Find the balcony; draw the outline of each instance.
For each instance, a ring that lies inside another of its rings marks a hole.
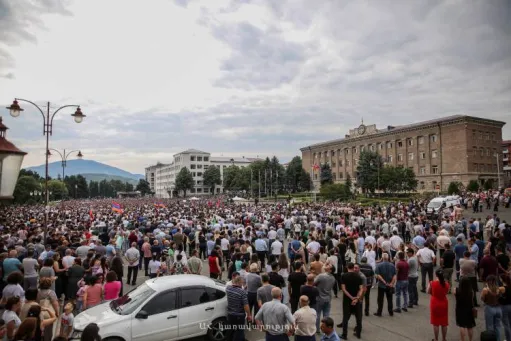
[[[504,166],[503,169],[505,171],[511,171],[511,166]]]
[[[502,152],[502,154],[509,154],[509,150],[508,149],[504,149]]]

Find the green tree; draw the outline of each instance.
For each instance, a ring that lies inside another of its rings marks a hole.
[[[13,195],[15,203],[25,203],[32,199],[33,195],[35,191],[41,191],[41,186],[40,184],[33,175],[24,175],[19,177],[16,184]]]
[[[379,176],[379,172],[383,167],[383,161],[381,157],[377,152],[367,151],[363,151],[360,153],[360,157],[357,169],[358,174],[357,183],[361,188],[364,193],[368,191],[372,193],[378,188]]]
[[[232,165],[224,169],[223,174],[223,184],[224,190],[230,190],[228,191],[237,190],[236,186],[236,182],[235,180],[238,176],[239,171],[240,171],[239,167],[235,165]]]
[[[332,172],[330,165],[326,163],[325,163],[321,165],[320,176],[320,182],[322,186],[326,184],[331,184],[333,183],[333,179]]]
[[[297,189],[297,191],[310,191],[312,186],[312,181],[310,173],[309,173],[304,169],[302,168],[300,172],[299,181]]]
[[[63,181],[55,180],[51,180],[49,181],[48,182],[48,190],[51,192],[50,199],[57,200],[62,200],[67,197],[68,193],[68,189],[66,185]]]
[[[346,179],[345,183],[346,187],[350,194],[350,196],[352,195],[352,191],[353,185],[351,177],[349,173],[348,173],[346,177]]]
[[[418,181],[416,178],[414,171],[410,168],[401,167],[401,175],[399,179],[401,180],[401,189],[406,192],[409,192],[416,191],[418,185]]]
[[[140,179],[136,187],[136,191],[140,191],[142,196],[144,196],[151,193],[150,183],[144,179]]]
[[[216,185],[220,185],[222,184],[222,180],[220,170],[218,167],[212,165],[207,169],[206,169],[203,175],[203,182],[205,186],[209,186],[210,188],[210,192],[214,194],[214,189]]]
[[[183,191],[184,197],[186,197],[186,195],[187,191],[192,189],[193,188],[194,188],[195,183],[192,175],[188,168],[184,167],[179,171],[179,172],[176,177],[175,186],[176,184],[176,190],[179,191]]]
[[[89,193],[90,197],[95,198],[100,196],[99,183],[99,182],[90,180],[92,181],[89,182]]]
[[[295,156],[288,164],[286,171],[285,180],[286,185],[290,192],[294,193],[299,191],[300,185],[300,178],[304,170],[302,166],[302,160],[300,156]]]
[[[494,185],[494,183],[493,179],[490,179],[486,180],[483,184],[483,186],[484,190],[488,190],[493,189]]]
[[[320,191],[322,197],[328,200],[346,200],[350,198],[351,197],[351,193],[349,189],[347,188],[346,184],[326,184],[321,186]]]
[[[31,170],[21,169],[19,173],[18,178],[19,178],[23,176],[30,176],[34,177],[37,181],[43,180],[43,178],[36,172]]]
[[[467,191],[474,192],[478,192],[480,187],[478,181],[476,180],[470,180],[467,186]]]
[[[395,193],[404,191],[405,192],[415,191],[417,187],[418,183],[415,174],[412,169],[407,168],[400,166],[395,167],[388,165],[380,170],[380,188],[386,193]]]
[[[447,190],[449,195],[458,194],[460,194],[460,187],[461,183],[459,182],[450,182]]]

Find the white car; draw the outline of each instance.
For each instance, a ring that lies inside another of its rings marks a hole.
[[[100,335],[103,341],[165,341],[178,340],[207,335],[210,340],[219,341],[229,340],[230,336],[227,330],[224,326],[227,322],[227,301],[224,283],[199,275],[173,275],[148,280],[122,297],[112,301],[106,302],[86,310],[75,317],[74,324],[74,332],[70,340],[79,340],[83,329],[90,323],[96,323],[100,329]]]

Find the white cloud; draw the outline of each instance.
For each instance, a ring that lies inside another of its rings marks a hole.
[[[48,100],[57,104],[79,103],[88,117],[81,126],[74,124],[66,111],[57,117],[51,147],[83,150],[87,157],[139,173],[148,165],[157,161],[169,162],[172,155],[184,149],[195,148],[226,155],[263,156],[274,154],[285,160],[299,153],[299,148],[310,143],[341,137],[361,120],[381,126],[402,124],[454,114],[466,114],[508,121],[511,104],[511,26],[508,16],[511,6],[504,1],[474,1],[469,7],[462,1],[397,2],[390,0],[372,1],[238,0],[156,0],[144,2],[134,0],[42,1],[24,1],[0,0],[0,103],[7,105],[17,96],[43,103]],[[22,118],[14,120],[4,113],[4,122],[10,127],[9,136],[21,148],[29,152],[24,165],[42,164],[44,156],[42,123],[36,112],[26,107]],[[511,126],[504,126],[504,137],[511,138]]]

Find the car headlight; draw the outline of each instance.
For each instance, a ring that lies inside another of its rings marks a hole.
[[[79,340],[81,339],[82,331],[75,330],[71,335],[72,336],[68,339],[71,341],[72,340]]]

